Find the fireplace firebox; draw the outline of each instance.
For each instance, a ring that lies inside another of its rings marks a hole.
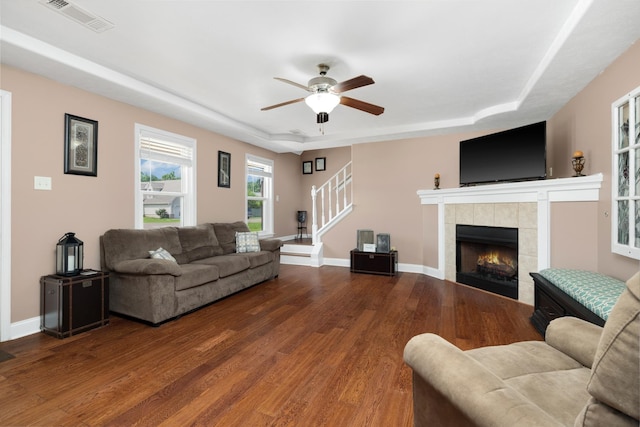
[[[456,227],[456,281],[464,284],[518,300],[518,228],[512,228],[463,225],[459,224]]]

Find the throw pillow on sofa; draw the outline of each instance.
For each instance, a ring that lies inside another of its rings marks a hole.
[[[242,221],[238,221],[233,223],[213,223],[214,230],[220,246],[223,250],[223,254],[228,254],[235,253],[236,251],[235,232],[250,232],[247,224]]]
[[[176,262],[176,259],[166,250],[161,247],[154,251],[149,251],[150,258],[170,260],[171,261]]]
[[[236,252],[239,253],[260,252],[260,248],[258,232],[236,232]]]

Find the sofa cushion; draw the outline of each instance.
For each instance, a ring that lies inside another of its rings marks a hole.
[[[131,229],[115,229],[109,230],[101,237],[103,245],[103,261],[106,268],[110,270],[115,270],[114,266],[121,261],[136,259],[143,259],[149,257],[149,252],[157,249],[161,247],[165,249],[174,256],[182,252],[177,229],[174,227],[165,227],[161,228],[147,230]]]
[[[618,300],[605,324],[593,365],[590,379],[588,385],[588,391],[596,399],[638,420],[640,415],[640,271],[626,282],[626,288]]]
[[[245,253],[260,252],[260,246],[258,232],[235,232],[236,246],[236,253]]]
[[[541,341],[526,341],[507,345],[483,347],[464,352],[480,363],[487,369],[503,380],[525,375],[574,369],[584,367],[579,362]]]
[[[590,397],[586,390],[585,385],[588,381],[590,370],[577,361],[545,343],[541,341],[526,341],[507,345],[483,347],[464,352],[501,379],[507,384],[537,406],[565,425],[571,425],[576,417]],[[561,389],[560,393],[553,392]]]
[[[504,382],[511,387],[563,425],[572,425],[584,406],[588,402],[590,397],[585,388],[591,369],[584,367],[574,369],[562,370],[514,377]]]
[[[180,264],[188,263],[196,260],[219,255],[223,253],[216,236],[212,224],[201,224],[201,225],[190,227],[181,227],[177,228],[179,239],[182,249],[182,254],[175,257]]]
[[[625,285],[623,281],[598,273],[582,270],[549,268],[540,271],[540,275],[552,283],[558,288],[595,314],[606,321],[612,309],[625,287]]]
[[[238,221],[233,223],[214,223],[213,225],[215,234],[223,251],[223,254],[230,254],[236,252],[235,232],[246,232],[250,231],[247,225],[243,221]]]
[[[176,278],[175,283],[175,290],[178,291],[198,286],[218,280],[219,276],[219,271],[217,266],[211,265],[195,264],[187,264],[181,265],[182,275]]]
[[[223,255],[194,261],[193,264],[197,264],[214,265],[218,267],[219,273],[219,277],[222,278],[241,272],[250,268],[250,262],[248,258],[245,254],[231,254],[229,255]]]
[[[256,252],[241,254],[245,257],[250,261],[250,268],[255,268],[269,263],[270,262],[274,261],[274,256],[273,252],[263,251]]]

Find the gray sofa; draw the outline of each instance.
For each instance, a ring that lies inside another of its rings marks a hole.
[[[437,335],[425,334],[413,337],[405,347],[404,358],[413,371],[414,425],[421,426],[638,426],[640,417],[640,272],[627,282],[625,291],[620,296],[603,328],[574,317],[561,317],[550,322],[544,341],[532,341],[462,351]]]
[[[238,253],[236,246],[236,232],[244,234],[250,231],[244,222],[229,223],[211,223],[190,227],[168,227],[148,230],[118,229],[109,230],[100,237],[101,269],[110,272],[109,303],[112,312],[157,325],[253,285],[277,277],[279,273],[281,240],[277,239],[261,239],[257,248],[241,247],[249,252]],[[168,252],[173,259],[160,259],[150,258],[150,252],[157,252],[161,248]]]

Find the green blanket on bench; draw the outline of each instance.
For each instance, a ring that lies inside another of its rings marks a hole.
[[[614,305],[625,288],[624,282],[602,274],[582,270],[562,269],[551,268],[542,270],[538,273],[575,300],[601,318],[606,321]]]

